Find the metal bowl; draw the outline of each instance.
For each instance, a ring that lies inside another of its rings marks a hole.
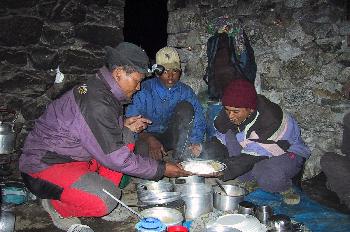
[[[163,222],[166,226],[181,225],[182,225],[183,217],[181,212],[175,209],[163,207],[154,207],[141,211],[140,214],[144,217],[153,217],[157,218]]]
[[[137,193],[140,193],[148,191],[165,192],[170,192],[174,190],[174,186],[172,183],[165,181],[143,181],[145,182],[138,183],[136,187]]]
[[[146,195],[141,196],[139,199],[142,203],[149,204],[162,204],[172,202],[181,199],[181,197],[180,193],[176,192],[160,192],[158,193],[150,193]]]
[[[235,185],[222,185],[225,190],[227,194],[227,195],[218,187],[220,186],[215,186],[213,189],[214,192],[213,199],[214,208],[224,211],[235,210],[238,208],[238,204],[243,201],[245,196],[248,192],[243,188],[239,186]]]
[[[292,227],[292,225],[290,217],[286,215],[282,214],[278,214],[276,215],[272,215],[269,220],[269,226],[273,232],[287,232],[291,231]]]

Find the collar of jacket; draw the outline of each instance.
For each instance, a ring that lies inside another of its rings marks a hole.
[[[165,99],[167,95],[168,92],[172,92],[178,88],[180,84],[178,83],[181,81],[179,81],[171,88],[170,89],[165,86],[164,85],[161,81],[159,77],[155,77],[156,79],[155,81],[156,91],[161,99]]]
[[[120,87],[113,78],[111,74],[111,73],[106,66],[102,66],[104,67],[100,68],[96,76],[103,81],[108,88],[117,99],[119,101],[125,103],[129,102],[126,96]]]
[[[256,118],[258,111],[256,110],[248,116],[245,121],[244,121],[239,125],[233,125],[235,126],[235,130],[238,132],[240,132],[244,130],[246,126],[250,123]]]

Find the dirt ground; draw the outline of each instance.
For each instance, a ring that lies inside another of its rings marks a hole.
[[[54,226],[48,213],[44,211],[39,201],[40,200],[32,200],[20,205],[11,205],[10,209],[16,216],[15,232],[45,232],[49,231],[54,232],[59,232],[63,231]],[[325,176],[321,174],[313,178],[302,183],[302,190],[314,200],[322,204],[335,209],[340,212],[350,214],[350,210],[343,205],[339,203],[339,200],[333,192],[328,191],[325,185],[326,181]],[[138,221],[138,218],[134,215],[131,214],[124,222],[112,222],[106,221],[100,218],[81,218],[82,224],[88,225],[96,232],[112,232],[135,231],[135,225]],[[136,179],[132,179],[131,183],[123,189],[123,194],[122,201],[129,205],[136,205],[137,199],[135,188],[135,183]],[[6,168],[12,170],[12,174],[4,179],[6,180],[20,180],[17,168],[17,162],[13,162],[10,167]],[[134,210],[138,210],[137,208],[133,208]]]

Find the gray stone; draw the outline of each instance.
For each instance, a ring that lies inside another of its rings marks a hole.
[[[45,47],[38,47],[40,46],[30,49],[30,53],[29,57],[32,63],[33,67],[40,70],[40,69],[45,70],[57,68],[58,64],[58,55],[57,51],[49,49]]]
[[[124,40],[123,33],[123,31],[119,28],[102,25],[92,24],[83,24],[75,27],[76,36],[90,43],[102,46],[110,46],[114,47]]]
[[[7,17],[0,18],[0,45],[7,46],[25,46],[30,44],[34,44],[38,42],[41,35],[42,28],[43,26],[43,22],[40,18],[28,16],[11,16]]]
[[[287,6],[285,7],[294,8],[299,8],[303,6],[307,1],[303,0],[286,0],[284,4]]]
[[[27,53],[24,51],[19,50],[9,48],[11,49],[0,49],[0,62],[2,62],[6,61],[7,63],[14,64],[20,66],[25,66],[27,63]]]
[[[63,73],[92,73],[96,72],[96,70],[104,65],[104,57],[98,57],[93,53],[89,51],[80,50],[74,49],[69,49],[63,51],[61,59],[60,68],[61,69]]]
[[[61,46],[69,44],[73,44],[74,42],[72,37],[74,36],[74,29],[72,24],[70,23],[53,23],[48,25],[44,25],[42,33],[42,38],[41,38],[43,43],[52,45],[57,46]]]
[[[193,3],[191,3],[195,1],[187,0],[168,0],[168,2],[167,7],[169,12],[179,9],[183,9],[190,5],[190,4],[194,4]]]
[[[343,41],[342,43],[343,38],[339,36],[337,36],[335,37],[330,38],[316,39],[315,41],[324,52],[336,52],[342,49]]]
[[[302,46],[313,41],[313,37],[309,35],[308,35],[304,32],[302,27],[299,23],[295,22],[296,23],[292,23],[287,29],[287,33],[288,37],[292,40],[297,40],[300,46]]]
[[[35,5],[37,1],[35,0],[20,0],[16,1],[8,0],[2,0],[0,4],[0,8],[6,8],[13,9],[24,8],[31,7],[35,6]]]
[[[169,12],[169,16],[167,17],[171,18],[173,23],[169,24],[168,23],[167,32],[170,34],[177,33],[181,33],[188,32],[192,30],[196,30],[197,28],[201,28],[205,27],[202,24],[201,18],[197,11],[199,11],[197,9],[193,8],[186,8],[181,11],[177,11]]]
[[[350,33],[350,23],[347,21],[342,22],[339,26],[339,34],[342,35],[349,35]]]
[[[69,1],[53,1],[49,2],[45,1],[41,2],[37,5],[40,16],[45,18],[56,22],[61,21],[69,21],[73,23],[73,24],[77,24],[84,21],[85,20],[86,12],[86,6],[79,1],[77,0],[73,0]]]
[[[273,46],[274,46],[273,50],[278,56],[282,61],[288,61],[304,53],[299,47],[292,46],[288,41],[284,39],[280,39],[280,40],[276,42]]]

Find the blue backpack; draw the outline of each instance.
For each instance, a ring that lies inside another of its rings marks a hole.
[[[219,101],[222,97],[223,89],[232,79],[239,78],[243,78],[248,80],[254,84],[257,70],[257,66],[255,60],[254,51],[250,44],[249,39],[241,25],[237,23],[233,25],[228,22],[227,18],[220,17],[220,22],[221,30],[216,27],[214,35],[209,38],[207,42],[207,49],[208,65],[203,80],[208,84],[208,94],[210,100]],[[223,51],[219,49],[226,49]],[[224,57],[217,57],[219,56],[226,56]]]

